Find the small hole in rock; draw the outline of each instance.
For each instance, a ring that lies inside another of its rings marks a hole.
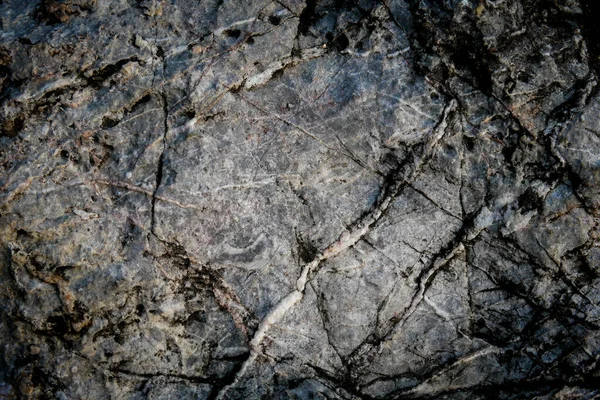
[[[347,36],[343,33],[333,39],[332,45],[337,51],[341,51],[346,49],[349,45],[349,40]]]
[[[281,68],[272,73],[271,77],[273,78],[271,79],[276,79],[282,77],[284,74],[284,70],[285,69]]]
[[[119,120],[108,117],[104,117],[102,120],[101,127],[104,129],[108,129],[118,125],[119,121]]]
[[[281,19],[277,16],[273,15],[268,18],[270,23],[273,25],[277,26],[278,25],[281,23]]]
[[[475,146],[475,139],[474,139],[470,137],[464,137],[464,142],[466,147],[469,151],[473,151],[473,150]]]
[[[236,39],[237,38],[240,36],[241,32],[239,29],[229,29],[222,32],[228,37]]]

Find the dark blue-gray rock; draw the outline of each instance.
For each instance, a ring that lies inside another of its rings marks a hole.
[[[0,0],[0,397],[10,399],[588,399],[600,397],[600,85],[599,5],[592,0],[305,0],[255,1],[137,0]]]

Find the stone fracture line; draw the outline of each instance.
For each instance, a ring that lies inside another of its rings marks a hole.
[[[143,194],[151,198],[167,203],[172,204],[180,208],[187,209],[193,209],[199,211],[204,211],[205,207],[200,206],[193,204],[189,204],[180,202],[174,199],[169,198],[161,195],[156,194],[152,191],[144,188],[123,182],[119,182],[111,181],[101,179],[97,179],[93,182],[108,186],[116,187],[120,188]]]
[[[431,281],[440,269],[446,265],[457,255],[464,252],[465,248],[463,243],[459,242],[455,247],[454,246],[445,257],[436,259],[433,264],[432,268],[427,271],[421,280],[417,294],[414,296],[408,309],[400,321],[399,321],[397,326],[402,327],[406,321],[416,310],[423,300],[427,301],[425,293],[430,284]],[[384,346],[387,343],[394,340],[395,334],[380,344],[380,348]]]
[[[249,89],[263,85],[272,79],[273,75],[276,71],[295,66],[303,62],[318,58],[326,54],[328,52],[320,46],[301,50],[300,55],[286,56],[273,62],[262,72],[249,76],[245,74],[233,82],[227,84],[219,82],[227,89],[214,97],[213,100],[209,102],[205,109],[211,109],[224,94],[234,89]],[[216,61],[219,57],[234,50],[244,44],[248,37],[258,35],[249,35],[247,34],[236,44],[224,51],[210,57],[210,61],[204,70],[197,82],[193,85],[192,92],[196,90],[199,85],[201,80],[208,74]],[[157,87],[162,87],[173,82],[189,73],[193,69],[197,67],[195,64],[170,78],[159,83]],[[173,133],[179,133],[194,126],[202,117],[199,115],[188,122],[181,127],[173,129]],[[174,103],[173,107],[177,106],[183,101],[188,99],[190,95],[187,95]]]
[[[360,370],[369,365],[376,354],[380,354],[384,347],[394,341],[400,332],[399,330],[414,313],[422,302],[430,303],[425,294],[438,272],[458,255],[465,252],[464,239],[477,237],[478,233],[473,234],[473,229],[465,228],[463,223],[463,229],[460,230],[455,239],[450,242],[447,249],[440,251],[420,274],[418,278],[419,285],[408,306],[403,313],[402,317],[398,319],[394,318],[391,319],[381,326],[382,333],[365,341],[356,349],[352,353],[350,362],[356,370]],[[445,319],[444,315],[440,315]]]
[[[425,294],[430,285],[432,280],[440,270],[459,254],[466,250],[462,241],[458,241],[455,245],[432,260],[429,267],[424,270],[420,275],[418,289],[412,297],[410,304],[404,312],[401,318],[392,318],[381,326],[382,333],[377,335],[372,334],[360,345],[354,350],[348,358],[348,364],[353,366],[353,376],[358,377],[358,373],[366,367],[371,364],[376,355],[381,353],[384,347],[394,341],[399,333],[396,328],[401,328],[404,324],[414,313],[423,301],[427,302],[427,298]],[[445,319],[444,315],[440,315]]]
[[[269,328],[277,323],[303,298],[305,289],[311,274],[317,270],[321,263],[339,254],[353,246],[368,233],[370,228],[378,221],[389,207],[394,199],[400,192],[405,187],[419,175],[420,167],[429,156],[436,145],[443,135],[447,126],[447,119],[450,112],[455,109],[456,103],[453,99],[445,109],[439,122],[433,130],[421,156],[416,163],[416,167],[404,182],[393,184],[391,190],[383,190],[372,212],[361,218],[350,230],[343,233],[338,240],[329,246],[321,253],[317,254],[313,260],[305,265],[296,283],[296,288],[278,303],[260,323],[250,343],[250,354],[248,358],[243,364],[233,382],[222,390],[216,399],[223,399],[228,390],[236,385],[262,352],[261,345],[267,334]]]
[[[259,323],[244,306],[238,297],[236,293],[217,272],[206,267],[190,256],[186,254],[186,258],[192,263],[198,265],[197,275],[192,277],[199,280],[200,283],[211,288],[215,299],[220,308],[230,314],[236,327],[248,338],[249,336],[248,329],[254,329]]]
[[[156,179],[154,190],[151,197],[151,212],[150,229],[151,233],[156,235],[155,232],[156,212],[155,214],[157,195],[163,178],[163,174],[165,155],[167,151],[167,138],[169,130],[169,126],[168,122],[169,116],[169,108],[166,95],[163,88],[161,95],[161,100],[163,111],[163,128],[162,143],[163,147],[157,162]],[[166,68],[166,61],[163,56],[163,69],[162,73],[164,78]]]
[[[465,367],[479,358],[497,354],[501,352],[501,349],[495,346],[489,346],[466,355],[449,365],[438,371],[421,383],[410,389],[402,391],[393,396],[393,398],[400,399],[424,397],[433,393],[439,395],[446,390],[461,390],[472,386],[468,384],[461,384],[455,385],[443,384],[445,378],[447,379],[449,374],[456,373],[457,370]]]

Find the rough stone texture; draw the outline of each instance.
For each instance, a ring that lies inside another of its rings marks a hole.
[[[595,0],[305,0],[29,0],[0,0],[0,398],[115,399],[552,399],[599,398],[600,316],[600,94],[597,80],[600,69],[599,6]]]

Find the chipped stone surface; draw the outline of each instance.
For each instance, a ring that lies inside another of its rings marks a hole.
[[[599,397],[600,315],[600,121],[598,5],[591,0],[370,1],[33,0],[0,0],[0,398],[79,399],[309,399],[566,399]]]

